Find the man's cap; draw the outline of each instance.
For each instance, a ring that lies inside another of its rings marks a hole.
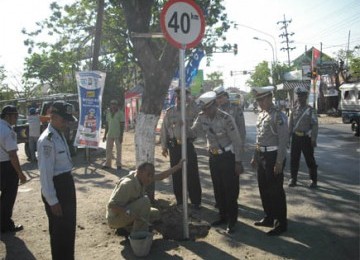
[[[309,91],[308,90],[305,86],[298,86],[297,88],[296,86],[295,92],[297,95],[306,94],[308,94]]]
[[[198,99],[198,100],[200,104],[202,109],[205,109],[209,107],[213,104],[215,103],[216,97],[216,92],[214,91],[209,91],[201,95]]]
[[[33,107],[32,106],[29,110],[29,114],[31,115],[35,115],[36,113],[36,109]]]
[[[252,90],[251,90],[257,100],[269,95],[272,94],[273,89],[274,91],[274,86],[267,86],[263,87],[251,87]]]
[[[17,108],[15,106],[11,105],[8,105],[4,106],[1,112],[1,117],[3,117],[8,114],[18,114]]]
[[[227,94],[227,93],[224,88],[223,86],[220,86],[215,88],[212,90],[216,93],[216,97],[219,97],[224,95]]]
[[[113,104],[118,105],[118,101],[114,99],[115,100],[111,100],[110,103],[111,104]]]
[[[68,121],[75,121],[75,120],[72,114],[73,110],[73,106],[71,104],[64,101],[57,101],[53,103],[51,107],[51,113],[59,115],[63,118]]]

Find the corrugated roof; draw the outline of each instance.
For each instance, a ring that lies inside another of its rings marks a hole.
[[[293,81],[285,82],[276,86],[278,90],[282,89],[283,90],[292,90],[298,87],[304,86],[305,87],[309,90],[311,86],[311,82],[310,80],[308,81]]]

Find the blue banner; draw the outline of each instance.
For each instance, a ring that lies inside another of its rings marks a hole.
[[[205,53],[203,49],[196,48],[191,54],[187,63],[185,67],[185,82],[186,88],[189,88],[193,80],[196,76],[198,72],[199,65],[201,61],[202,58],[204,57]],[[174,88],[173,84],[169,87],[168,96],[165,101],[164,104],[165,109],[175,104],[174,92]],[[182,85],[179,81],[179,70],[177,70],[173,79],[173,82],[178,82],[178,86]]]
[[[99,147],[100,139],[101,121],[101,117],[102,113],[101,104],[103,92],[105,81],[106,73],[98,71],[86,71],[82,72],[77,72],[76,76],[79,98],[79,105],[80,109],[79,118],[79,124],[74,144],[76,146],[90,147],[95,148]]]

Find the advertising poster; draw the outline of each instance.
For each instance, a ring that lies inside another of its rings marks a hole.
[[[102,113],[101,104],[103,92],[105,81],[106,73],[98,71],[84,71],[82,72],[77,72],[76,75],[79,99],[79,105],[80,109],[79,114],[79,123],[77,132],[76,137],[74,143],[75,146],[95,148],[99,147],[100,140],[101,122],[101,117]]]

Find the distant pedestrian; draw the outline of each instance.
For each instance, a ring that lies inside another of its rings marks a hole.
[[[36,147],[38,139],[40,135],[40,130],[41,126],[40,117],[35,108],[33,108],[33,107],[29,109],[29,115],[27,119],[29,126],[29,141],[28,139],[29,145],[30,155],[31,162],[35,162],[37,161],[36,156]]]
[[[306,103],[308,94],[308,90],[304,87],[298,87],[295,91],[298,97],[298,102],[290,114],[289,125],[289,129],[291,140],[291,178],[289,182],[289,187],[293,187],[297,185],[297,178],[299,167],[299,163],[302,151],[304,155],[307,166],[309,170],[309,174],[311,181],[309,188],[317,188],[317,166],[314,155],[314,149],[317,145],[318,125],[317,113],[316,110]]]
[[[275,107],[272,101],[272,97],[273,85],[266,87],[252,87],[253,92],[261,110],[258,116],[257,125],[256,148],[250,164],[257,169],[257,176],[260,195],[265,215],[263,219],[254,223],[256,226],[275,227],[266,234],[272,236],[276,236],[281,234],[287,230],[287,212],[285,192],[283,186],[284,177],[283,170],[285,165],[285,161],[287,149],[288,129],[287,118],[285,114]]]
[[[113,148],[115,142],[116,150],[116,160],[117,170],[122,170],[122,146],[124,129],[125,123],[125,119],[123,111],[119,107],[118,101],[113,99],[110,103],[110,108],[107,112],[106,117],[105,133],[103,138],[103,142],[107,141],[106,142],[106,162],[102,169],[110,169],[112,166]]]
[[[26,177],[23,173],[19,163],[19,159],[17,153],[18,149],[17,142],[17,137],[15,132],[12,127],[16,123],[18,116],[18,112],[15,106],[8,105],[3,107],[1,114],[0,125],[0,192],[0,223],[1,233],[12,232],[16,232],[22,230],[23,226],[19,224],[15,224],[12,218],[13,208],[16,200],[19,181],[24,184],[26,181]]]
[[[41,193],[49,223],[49,227],[51,250],[53,260],[69,260],[74,259],[75,236],[76,226],[76,195],[74,181],[71,173],[73,165],[69,148],[64,135],[68,122],[75,120],[72,114],[72,105],[66,102],[56,101],[51,105],[50,122],[39,138],[37,146],[38,154],[38,163],[40,174]]]

